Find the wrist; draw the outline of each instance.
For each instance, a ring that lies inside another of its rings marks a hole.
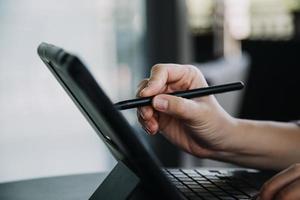
[[[229,144],[226,150],[226,152],[234,153],[239,154],[256,156],[259,155],[263,155],[260,153],[262,153],[259,147],[263,146],[267,147],[270,142],[272,138],[266,137],[268,138],[264,138],[262,134],[261,135],[264,126],[270,122],[262,122],[253,120],[241,119],[235,118],[231,127],[230,131],[230,135],[231,135]]]
[[[245,142],[243,138],[243,120],[230,116],[229,116],[227,120],[227,122],[224,128],[223,129],[224,140],[223,145],[220,150],[220,151],[224,152],[237,153],[241,152],[244,145],[243,146],[243,142]]]

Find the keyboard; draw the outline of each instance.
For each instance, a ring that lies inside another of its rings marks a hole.
[[[237,200],[254,199],[258,192],[258,188],[254,185],[241,177],[236,177],[231,173],[220,170],[213,170],[173,169],[165,169],[164,171],[167,176],[170,180],[177,188],[187,199],[194,200],[207,200],[205,199],[214,200]]]

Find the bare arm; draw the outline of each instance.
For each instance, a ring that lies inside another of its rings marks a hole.
[[[139,109],[137,114],[140,122],[144,128],[150,135],[154,135],[159,132],[173,144],[190,153],[199,157],[212,159],[230,162],[250,167],[269,169],[282,169],[294,163],[300,162],[300,129],[296,124],[265,121],[244,120],[234,118],[227,113],[219,104],[213,95],[208,96],[191,100],[164,94],[169,92],[192,89],[207,86],[207,82],[201,72],[195,67],[188,65],[164,64],[157,64],[152,70],[150,78],[141,82],[138,95],[143,97],[155,95],[151,106],[143,107]]]
[[[212,156],[213,159],[226,161],[250,167],[266,169],[274,169],[279,170],[287,167],[294,163],[300,162],[300,127],[293,123],[287,123],[267,121],[260,121],[236,119],[236,123],[232,127],[230,131],[234,135],[230,143],[228,143],[223,152],[218,152]]]

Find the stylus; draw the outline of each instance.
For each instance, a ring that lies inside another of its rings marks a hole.
[[[232,83],[226,84],[212,86],[189,90],[185,91],[181,91],[167,94],[172,95],[189,99],[193,98],[206,96],[209,95],[221,93],[238,90],[244,88],[244,84],[241,82],[236,82]],[[128,100],[122,101],[114,104],[116,109],[122,110],[151,105],[152,100],[154,96],[150,96],[152,97],[145,97]]]

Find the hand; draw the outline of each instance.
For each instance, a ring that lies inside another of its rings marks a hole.
[[[152,102],[152,106],[146,106],[138,109],[137,113],[139,121],[147,132],[152,135],[156,134],[159,131],[171,142],[186,151],[197,156],[204,157],[208,157],[218,150],[226,149],[230,141],[229,132],[230,127],[234,124],[234,120],[231,116],[227,114],[212,95],[191,100],[164,94],[172,92],[192,89],[202,87],[207,87],[208,85],[203,75],[196,67],[188,65],[164,64],[158,64],[153,67],[150,78],[142,81],[139,86],[137,96],[144,97],[156,95]]]
[[[296,164],[292,166],[283,171],[276,175],[264,184],[257,199],[262,200],[299,200],[300,198],[300,164]]]

